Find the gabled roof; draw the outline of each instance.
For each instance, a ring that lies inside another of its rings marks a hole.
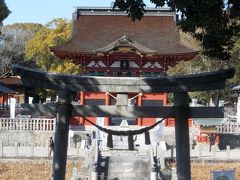
[[[96,52],[104,53],[109,52],[113,50],[116,50],[118,48],[122,48],[120,47],[125,48],[123,47],[127,48],[130,48],[141,52],[146,54],[149,53],[156,53],[156,51],[148,48],[134,41],[133,41],[125,35],[115,41],[109,44],[104,47],[94,50]]]
[[[120,42],[124,40],[124,35],[127,44],[132,46],[144,53],[153,52],[160,55],[182,55],[192,53],[197,54],[197,51],[195,51],[182,45],[180,42],[178,28],[175,21],[175,14],[169,10],[155,9],[148,9],[141,21],[137,21],[133,22],[127,15],[127,13],[118,10],[114,10],[111,8],[85,8],[82,7],[76,8],[76,12],[74,13],[72,37],[69,41],[64,44],[50,48],[56,55],[64,53],[70,54],[73,53],[78,54],[82,53],[84,54],[95,53],[98,51],[106,51],[117,46],[117,42]]]

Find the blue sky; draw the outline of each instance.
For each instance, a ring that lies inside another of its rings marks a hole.
[[[94,6],[109,7],[114,0],[5,0],[5,2],[12,13],[8,16],[8,18],[4,20],[3,24],[6,25],[16,23],[38,23],[45,24],[56,18],[66,18],[70,20],[72,19],[72,14],[74,11],[74,7],[79,6]],[[149,0],[145,0],[144,2],[149,6],[154,6],[150,4]]]

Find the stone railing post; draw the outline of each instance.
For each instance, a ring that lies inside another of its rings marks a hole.
[[[97,180],[98,178],[98,165],[100,157],[99,156],[99,152],[97,140],[96,139],[93,143],[92,147],[94,152],[93,151],[94,155],[94,161],[92,171],[92,180]]]
[[[79,150],[80,152],[81,142],[77,142],[76,151],[76,156],[79,157],[80,155],[80,153]]]
[[[34,143],[31,143],[31,157],[34,157]]]
[[[164,157],[164,152],[165,151],[161,150],[160,155],[160,165],[161,169],[165,169],[166,168],[165,163],[165,157],[164,159],[165,155]]]
[[[71,180],[78,180],[79,179],[78,174],[78,169],[75,167],[73,167]]]
[[[3,157],[3,143],[1,139],[0,142],[0,157]]]
[[[230,146],[228,144],[226,147],[226,160],[229,160],[230,158]]]
[[[216,158],[216,145],[214,145],[212,149],[212,154],[214,161]]]
[[[97,164],[93,164],[93,167],[91,176],[91,180],[97,180],[98,178]]]
[[[50,152],[49,145],[49,141],[47,140],[46,139],[44,143],[45,149],[45,157],[48,157],[49,155],[49,150]]]
[[[201,159],[202,159],[202,151],[203,149],[202,144],[199,144],[197,148],[198,152],[198,158]]]
[[[16,158],[18,155],[18,142],[15,142],[14,145],[15,154],[14,154]]]
[[[13,119],[9,119],[9,130],[16,130],[12,128],[12,123]]]
[[[154,161],[154,155],[152,147],[150,147],[149,150],[150,154],[149,152],[151,164],[151,180],[157,180],[157,166],[155,162]]]

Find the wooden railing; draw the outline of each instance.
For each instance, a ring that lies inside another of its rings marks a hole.
[[[26,117],[22,118],[13,118],[15,119],[7,118],[0,118],[0,130],[8,130],[19,131],[23,130],[36,131],[54,131],[55,129],[55,118],[35,118]]]

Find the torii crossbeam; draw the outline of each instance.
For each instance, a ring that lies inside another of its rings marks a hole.
[[[24,105],[24,110],[29,111],[35,115],[57,114],[57,119],[55,137],[55,144],[53,162],[53,179],[60,180],[65,178],[67,152],[69,123],[69,119],[71,112],[75,115],[102,117],[118,117],[120,116],[129,118],[140,117],[162,117],[168,113],[172,112],[169,117],[175,118],[176,155],[177,161],[177,175],[179,180],[191,180],[190,161],[188,118],[213,117],[219,118],[223,117],[223,108],[205,107],[189,107],[190,99],[187,92],[212,90],[219,89],[224,89],[226,80],[234,76],[234,69],[230,69],[213,72],[173,77],[168,77],[164,76],[160,77],[92,77],[76,75],[67,75],[43,72],[38,70],[34,70],[17,65],[13,65],[14,74],[21,76],[22,81],[25,86],[37,88],[42,88],[59,90],[59,100],[57,104],[37,105]],[[72,110],[69,107],[71,100],[71,93],[77,91],[105,92],[124,93],[139,93],[166,92],[174,93],[174,107],[139,107],[121,106],[117,108],[113,106],[85,106],[75,105]]]

